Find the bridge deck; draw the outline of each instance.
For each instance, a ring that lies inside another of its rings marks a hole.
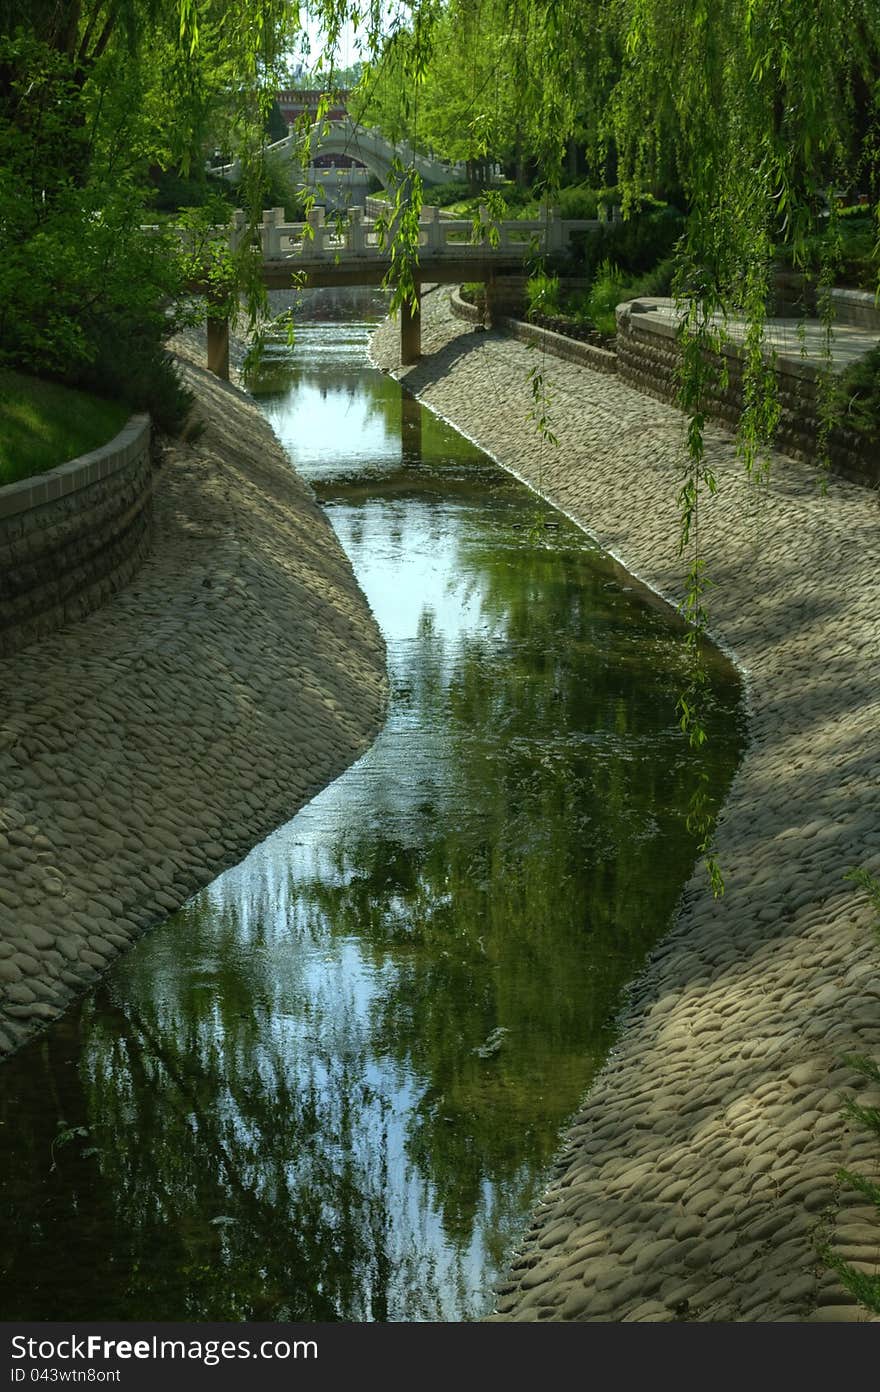
[[[382,283],[388,271],[390,259],[373,256],[357,257],[347,252],[338,261],[327,259],[308,259],[299,255],[263,260],[262,277],[266,287],[272,289],[287,289],[295,284],[310,288],[329,286],[376,286]],[[509,253],[505,255],[452,257],[448,255],[420,258],[416,282],[450,284],[468,280],[489,281],[499,275],[523,273],[523,256]]]

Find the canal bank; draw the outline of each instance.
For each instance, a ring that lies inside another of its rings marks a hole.
[[[696,869],[670,932],[634,986],[615,1049],[567,1132],[558,1170],[497,1299],[501,1318],[605,1320],[853,1320],[865,1315],[817,1258],[817,1246],[827,1242],[837,1255],[876,1271],[880,1243],[874,1209],[836,1177],[841,1166],[877,1175],[872,1139],[847,1127],[839,1112],[844,1096],[878,1104],[843,1057],[880,1051],[880,987],[867,897],[842,877],[854,864],[880,873],[880,784],[875,756],[880,709],[874,660],[880,644],[880,552],[876,493],[831,478],[822,497],[813,470],[778,456],[767,488],[749,487],[730,436],[713,427],[706,438],[721,489],[702,509],[701,537],[711,577],[712,632],[749,674],[752,740],[718,825],[717,850],[728,889],[714,901],[702,869]],[[373,356],[437,412],[571,516],[652,588],[675,602],[683,593],[684,565],[677,553],[677,496],[681,475],[683,417],[617,381],[454,320],[443,291],[423,301],[423,361],[401,371],[394,325],[384,324],[373,339]],[[541,443],[528,414],[535,409],[529,373],[544,373],[557,447]]]
[[[155,476],[153,550],[129,585],[96,613],[0,661],[0,1055],[12,1051],[63,1011],[143,930],[165,917],[302,806],[368,747],[381,725],[387,694],[384,645],[352,570],[309,486],[297,477],[257,408],[245,394],[182,358],[181,372],[197,403],[188,441],[165,441]]]
[[[0,1128],[0,1306],[17,1318],[132,1318],[425,1320],[483,1319],[552,1164],[561,1131],[608,1049],[607,1020],[648,949],[663,933],[694,859],[684,817],[695,774],[704,772],[721,803],[743,746],[739,683],[726,662],[708,652],[716,709],[705,749],[689,750],[671,712],[685,672],[679,628],[578,528],[366,362],[367,341],[388,307],[385,296],[309,291],[298,308],[295,349],[273,335],[249,385],[298,474],[312,485],[385,637],[390,696],[384,727],[365,755],[245,857],[140,940],[58,1023],[5,1063]]]

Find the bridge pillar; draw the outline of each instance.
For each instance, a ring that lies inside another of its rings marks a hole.
[[[499,316],[498,289],[494,272],[489,271],[484,282],[484,324],[487,329],[495,327]]]
[[[208,314],[207,323],[207,366],[209,371],[223,380],[229,381],[229,320],[225,317],[212,317]]]
[[[349,210],[348,245],[352,253],[359,256],[364,254],[366,249],[366,237],[363,223],[364,211],[363,206],[352,206]]]
[[[421,355],[421,284],[417,281],[415,285],[415,306],[405,301],[401,307],[401,365],[406,366],[416,363]]]

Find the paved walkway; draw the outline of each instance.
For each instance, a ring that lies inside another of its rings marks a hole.
[[[840,373],[878,345],[880,338],[878,329],[842,323],[835,324],[830,341],[826,345],[826,333],[818,319],[803,320],[788,318],[767,318],[764,328],[764,344],[780,358],[788,362],[806,362],[818,367],[823,364],[828,349],[834,372]],[[667,297],[641,297],[634,302],[631,312],[632,324],[650,330],[657,321],[673,332],[683,317],[683,311],[677,311],[674,300]],[[718,327],[722,326],[732,343],[743,343],[747,329],[745,321],[733,318],[724,320],[716,314],[711,321]]]
[[[866,896],[841,877],[854,864],[880,874],[880,687],[880,513],[876,494],[833,479],[824,498],[810,469],[777,457],[771,485],[755,492],[745,481],[729,435],[712,427],[708,447],[722,487],[702,511],[701,530],[711,576],[713,628],[748,674],[752,740],[719,823],[717,847],[728,891],[714,902],[701,869],[687,885],[678,919],[638,980],[614,1051],[566,1134],[558,1169],[498,1299],[499,1318],[521,1320],[854,1320],[866,1316],[816,1257],[819,1242],[873,1271],[880,1269],[880,1226],[873,1208],[835,1178],[841,1164],[878,1176],[877,1140],[848,1129],[840,1114],[842,1096],[880,1103],[841,1059],[850,1051],[880,1056],[880,958]],[[683,568],[675,541],[683,427],[681,414],[619,382],[453,320],[442,291],[423,301],[423,362],[399,374],[423,400],[573,516],[634,572],[665,596],[681,597]],[[558,449],[542,447],[526,418],[531,405],[528,372],[538,364],[548,377]],[[376,361],[397,372],[397,331],[386,324],[372,340]]]
[[[102,610],[0,662],[0,1055],[16,1047],[63,1010],[143,929],[162,919],[294,813],[368,747],[381,722],[386,690],[384,645],[348,562],[308,486],[297,477],[258,408],[238,390],[189,365],[184,376],[196,394],[205,432],[193,444],[166,445],[156,481],[154,551],[131,583]]]

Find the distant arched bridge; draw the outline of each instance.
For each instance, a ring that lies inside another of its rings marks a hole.
[[[465,178],[465,166],[460,163],[448,163],[419,154],[406,143],[393,145],[378,131],[365,128],[348,119],[326,123],[313,129],[308,151],[309,156],[348,157],[362,165],[387,188],[390,182],[393,163],[398,160],[405,167],[413,166],[427,187]],[[305,152],[305,139],[300,133],[292,134],[264,148],[266,153],[299,164]],[[236,183],[241,175],[241,163],[237,161],[213,170],[214,173]]]

